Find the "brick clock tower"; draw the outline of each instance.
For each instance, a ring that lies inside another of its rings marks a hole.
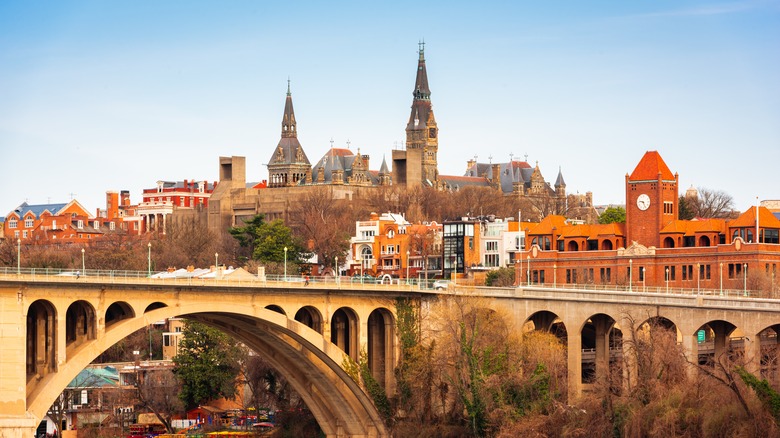
[[[678,203],[678,175],[672,173],[657,151],[647,151],[634,170],[630,175],[626,174],[626,217],[627,247],[635,241],[646,246],[660,247],[660,230],[670,222],[677,219]]]

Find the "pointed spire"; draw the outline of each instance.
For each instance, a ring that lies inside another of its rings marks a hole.
[[[424,55],[424,41],[419,43],[419,56],[415,87],[413,93],[415,100],[429,100],[431,92],[429,88]]]
[[[282,138],[297,138],[297,124],[295,118],[290,88],[290,80],[288,77],[288,85],[282,124]]]
[[[562,175],[561,167],[559,165],[559,172],[554,186],[557,188],[558,187],[565,187],[566,185]]]
[[[386,158],[383,154],[383,160],[379,171],[379,175],[383,175],[388,174],[390,173],[386,162]]]

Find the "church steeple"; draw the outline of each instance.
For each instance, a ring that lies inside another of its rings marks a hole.
[[[282,138],[297,138],[297,124],[295,118],[290,89],[290,79],[288,78],[288,83],[285,106],[282,123]]]
[[[406,143],[407,147],[406,162],[406,177],[398,180],[411,185],[421,184],[431,186],[436,186],[438,179],[438,128],[433,112],[430,97],[431,93],[428,82],[424,49],[425,42],[420,41],[419,46],[419,56],[410,115],[406,129]]]
[[[284,111],[282,121],[282,127],[281,138],[268,163],[269,179],[269,187],[283,187],[311,183],[311,165],[304,151],[297,138],[297,125],[294,113],[290,89],[290,82],[288,78],[288,84]]]

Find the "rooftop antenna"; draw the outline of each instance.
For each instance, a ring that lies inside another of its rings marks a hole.
[[[492,157],[493,159],[492,155],[489,155],[488,160],[489,158],[489,163],[492,164]]]
[[[514,155],[511,151],[510,153],[510,163],[513,162],[513,157]]]
[[[351,141],[349,139],[346,141],[347,149],[349,149],[351,145]]]
[[[330,141],[331,147],[332,150],[333,148],[334,141],[332,137]]]
[[[77,197],[77,194],[72,192],[68,195],[70,195],[70,199],[73,200],[76,195]]]
[[[525,162],[529,161],[528,160],[528,154],[526,153],[525,152],[524,157]]]

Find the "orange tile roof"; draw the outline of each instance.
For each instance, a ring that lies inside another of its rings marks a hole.
[[[564,216],[554,215],[549,215],[542,220],[536,227],[530,229],[528,235],[547,235],[552,234],[552,228],[555,227],[557,232],[561,232],[565,229],[564,227],[568,226],[566,223],[566,219]]]
[[[733,220],[728,223],[728,227],[746,227],[755,226],[756,220],[755,207],[751,207],[743,213],[736,219]],[[780,228],[780,221],[774,216],[770,210],[765,207],[759,207],[759,226],[763,228]]]
[[[659,172],[661,175],[661,180],[675,180],[674,176],[660,155],[657,151],[647,151],[629,177],[629,181],[638,181],[657,180]]]
[[[726,223],[724,219],[703,219],[701,220],[675,220],[667,224],[660,232],[662,234],[683,234],[687,236],[691,236],[697,233],[715,232],[719,233],[725,233],[726,229]]]
[[[602,236],[624,236],[624,229],[623,224],[611,223],[613,224],[591,224],[569,225],[565,226],[563,230],[560,231],[560,237],[564,238],[581,237],[585,237],[590,240],[595,240]]]

